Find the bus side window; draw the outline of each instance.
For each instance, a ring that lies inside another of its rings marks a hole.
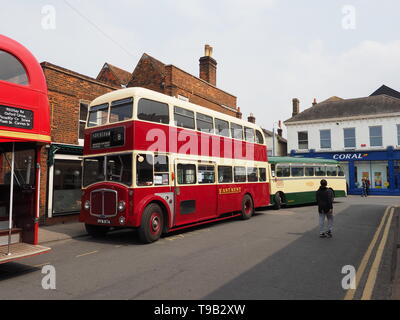
[[[277,166],[277,177],[290,177],[290,166]]]
[[[198,183],[201,184],[207,184],[214,183],[215,181],[215,169],[213,165],[198,165]]]
[[[294,177],[300,177],[304,176],[304,167],[298,166],[292,166],[291,169],[291,176]]]
[[[337,176],[337,167],[335,166],[329,166],[325,167],[327,168],[327,176]]]
[[[342,166],[340,165],[338,165],[338,176],[345,176],[345,174]]]
[[[137,114],[138,119],[158,123],[169,124],[169,108],[168,104],[142,98],[139,100]]]
[[[276,168],[275,164],[272,164],[271,167],[271,175],[272,177],[276,177],[276,170],[275,172]]]
[[[169,183],[169,165],[168,156],[160,155],[155,155],[154,160],[154,184],[157,185],[168,185]]]
[[[314,176],[314,167],[305,167],[305,176]]]
[[[259,182],[265,182],[267,180],[266,175],[266,168],[259,168]]]
[[[248,182],[258,182],[258,175],[257,168],[253,167],[248,167],[247,170],[247,176]]]
[[[228,166],[219,166],[218,169],[218,182],[221,183],[232,183],[233,181],[232,167]]]
[[[324,166],[318,166],[316,167],[315,168],[315,175],[318,176],[323,177],[321,176],[326,176],[326,167]]]
[[[136,163],[136,167],[137,185],[140,186],[149,186],[153,185],[153,156],[148,154],[138,154],[137,157]]]
[[[246,167],[234,167],[234,181],[237,182],[246,182]]]
[[[178,184],[196,184],[196,166],[193,164],[178,164],[177,167],[177,174]]]

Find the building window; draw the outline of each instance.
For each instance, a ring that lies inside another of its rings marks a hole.
[[[397,128],[397,144],[400,145],[400,126],[398,123]]]
[[[373,147],[380,147],[383,145],[382,140],[382,126],[371,126],[373,127],[369,127],[370,141],[370,146]]]
[[[84,139],[84,131],[86,124],[88,108],[88,104],[86,103],[80,103],[80,109],[79,122],[79,126],[78,139]]]
[[[303,132],[298,132],[298,146],[300,150],[307,150],[308,148],[308,132],[306,131],[301,131]]]
[[[331,130],[320,130],[320,148],[323,149],[330,149],[331,147]]]
[[[63,214],[79,212],[81,207],[81,194],[82,172],[81,160],[60,160],[56,159],[54,163],[53,193],[53,214],[54,216]]]
[[[344,147],[347,148],[356,148],[356,143],[355,128],[345,128],[343,132],[344,132]]]

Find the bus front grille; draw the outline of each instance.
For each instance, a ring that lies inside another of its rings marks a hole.
[[[106,217],[115,216],[117,213],[117,193],[115,190],[102,189],[96,190],[91,192],[91,214],[95,216]]]

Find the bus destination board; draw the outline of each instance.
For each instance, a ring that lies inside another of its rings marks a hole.
[[[16,128],[25,129],[33,129],[33,111],[24,109],[6,106],[0,105],[0,126],[12,127]]]
[[[93,132],[91,135],[91,149],[101,149],[113,147],[123,146],[125,141],[125,132],[124,127],[115,127],[117,128],[112,128],[104,130]]]

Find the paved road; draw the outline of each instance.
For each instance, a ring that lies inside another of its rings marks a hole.
[[[20,263],[0,264],[0,299],[343,299],[346,293],[341,286],[343,265],[352,265],[358,268],[388,205],[399,205],[398,198],[372,197],[364,199],[357,196],[339,200],[335,205],[335,230],[333,239],[320,239],[318,235],[316,206],[304,206],[289,208],[278,211],[267,209],[260,211],[249,221],[232,220],[172,234],[151,245],[139,245],[136,232],[129,230],[111,233],[105,240],[95,240],[89,237],[52,243],[52,253],[24,260]],[[391,259],[394,227],[391,227],[373,296],[376,299],[387,299],[390,293]],[[57,290],[43,290],[41,286],[42,279],[41,268],[45,264],[55,265]],[[368,267],[354,298],[360,298],[368,273]]]

